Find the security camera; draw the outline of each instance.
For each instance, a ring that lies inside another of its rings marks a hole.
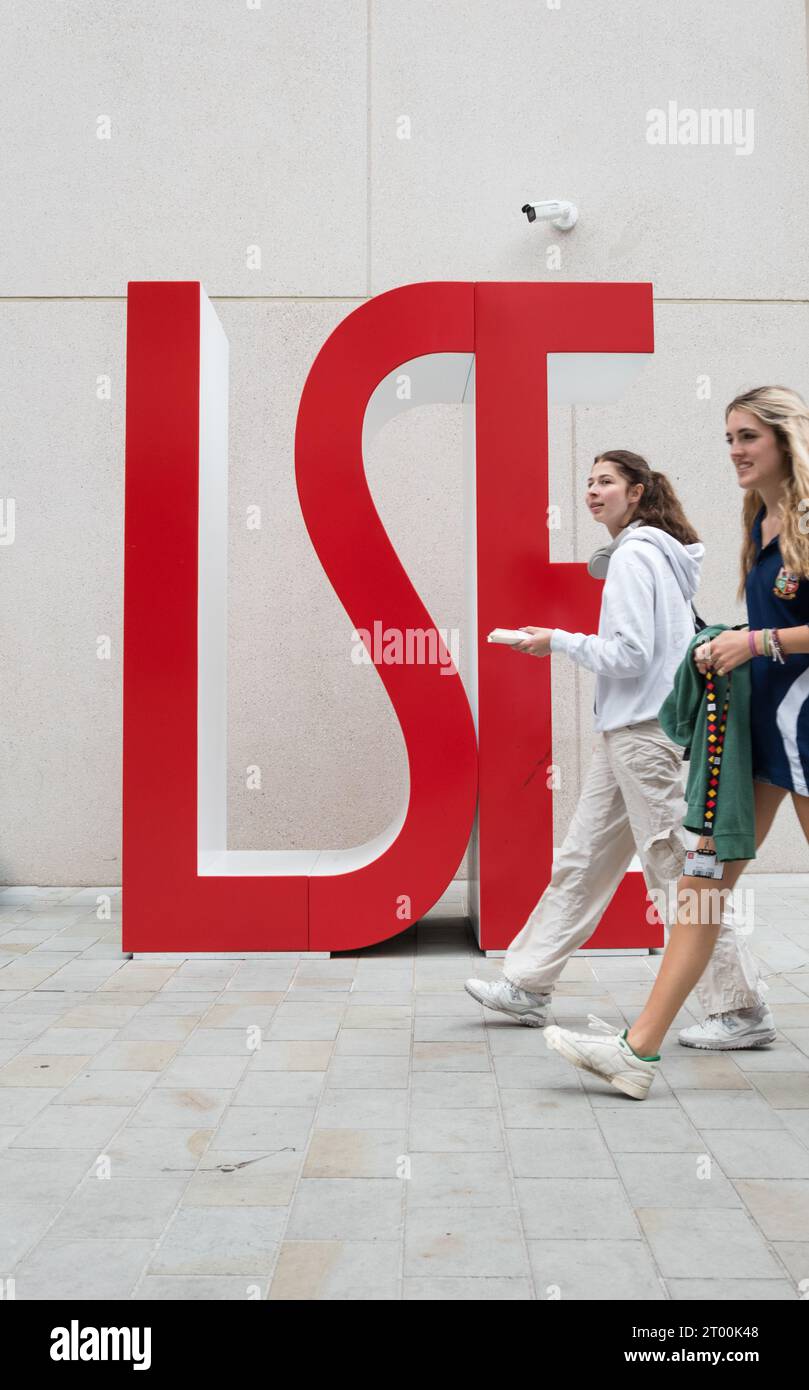
[[[568,201],[562,200],[547,200],[533,203],[526,203],[521,210],[526,215],[530,224],[538,220],[550,221],[552,226],[560,230],[569,230],[576,224],[578,217],[578,211],[575,205]]]

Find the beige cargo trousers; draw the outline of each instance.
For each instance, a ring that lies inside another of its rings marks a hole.
[[[685,852],[696,845],[699,837],[681,826],[685,810],[683,749],[669,739],[656,718],[594,735],[593,756],[572,821],[553,868],[549,884],[505,955],[502,972],[512,983],[532,993],[551,992],[569,958],[591,936],[636,852],[646,881],[665,924],[670,925],[677,880],[683,871]],[[722,923],[714,952],[695,992],[706,1015],[759,1005],[767,989],[746,938],[733,924],[732,898],[722,909]],[[705,880],[710,887],[721,887],[721,881]]]

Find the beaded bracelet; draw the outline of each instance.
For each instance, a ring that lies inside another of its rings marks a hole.
[[[774,629],[769,631],[770,643],[772,650],[773,659],[780,664],[785,664],[785,656],[778,634],[778,630]]]

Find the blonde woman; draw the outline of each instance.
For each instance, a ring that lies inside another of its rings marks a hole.
[[[761,387],[736,397],[726,409],[726,436],[738,485],[744,492],[740,595],[746,594],[749,630],[727,630],[693,650],[698,669],[723,675],[750,661],[751,717],[756,845],[762,844],[781,802],[789,794],[805,836],[809,843],[809,410],[798,393],[783,387]],[[656,981],[638,1020],[621,1035],[592,1018],[602,1036],[577,1034],[555,1027],[546,1029],[546,1041],[575,1065],[596,1074],[626,1094],[643,1100],[654,1078],[664,1038],[680,1008],[705,973],[717,975],[716,988],[732,999],[750,990],[730,933],[724,933],[725,947],[720,963],[710,959],[721,928],[704,896],[698,923],[678,919],[673,925]],[[707,1037],[679,1040],[710,1047],[725,1046],[747,1046],[743,1009],[706,1019]],[[737,860],[724,863],[721,888],[731,889],[749,861]],[[698,893],[705,880],[681,878],[678,886]]]

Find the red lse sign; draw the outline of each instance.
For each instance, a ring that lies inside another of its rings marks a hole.
[[[124,598],[123,943],[126,951],[325,951],[358,948],[393,937],[425,914],[444,892],[471,841],[470,910],[482,949],[503,950],[521,928],[550,876],[553,844],[551,796],[551,661],[518,660],[485,640],[491,629],[535,622],[591,632],[597,627],[600,587],[579,563],[551,564],[547,524],[549,363],[565,399],[578,399],[576,383],[595,366],[602,379],[626,356],[653,351],[652,286],[647,284],[419,282],[378,295],[349,314],[322,345],[301,394],[295,441],[296,480],[303,517],[318,557],[355,630],[436,631],[378,516],[364,474],[362,440],[368,405],[397,373],[435,363],[450,393],[460,380],[474,424],[473,535],[476,560],[466,687],[440,637],[441,662],[407,661],[375,665],[400,722],[409,758],[409,798],[397,822],[369,844],[345,851],[247,852],[227,849],[226,796],[227,340],[198,282],[133,282],[128,299]],[[662,945],[662,924],[648,921],[642,874],[629,872],[590,944],[619,947]]]

